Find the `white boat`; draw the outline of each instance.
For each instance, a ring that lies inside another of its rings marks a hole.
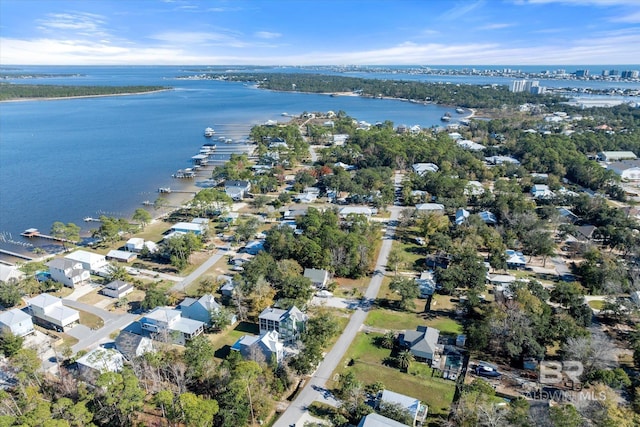
[[[213,128],[209,127],[207,127],[206,129],[205,127],[204,136],[207,137],[211,137],[215,134],[215,130]]]
[[[443,121],[447,122],[451,120],[451,116],[448,112],[444,114],[440,119],[442,121]]]
[[[464,114],[465,112],[465,110],[463,108],[459,107],[454,110],[459,114]]]

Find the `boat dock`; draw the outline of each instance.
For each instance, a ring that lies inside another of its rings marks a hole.
[[[4,249],[0,249],[0,253],[4,254],[18,258],[23,259],[30,261],[33,261],[35,258],[28,256],[27,255],[14,252]]]
[[[41,238],[54,241],[68,243],[73,243],[72,241],[65,239],[43,234],[37,229],[35,228],[30,228],[21,233],[21,236],[29,238]]]

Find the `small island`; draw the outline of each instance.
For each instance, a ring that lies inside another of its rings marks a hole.
[[[158,86],[78,86],[56,85],[13,84],[0,83],[0,101],[32,100],[43,99],[51,99],[104,96],[110,96],[139,94],[162,91],[171,89],[170,87]]]

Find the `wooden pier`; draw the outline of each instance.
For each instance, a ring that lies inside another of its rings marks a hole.
[[[65,239],[43,234],[38,230],[34,228],[30,228],[21,233],[21,236],[29,238],[41,238],[54,241],[66,243],[75,243],[71,241],[66,239]]]
[[[30,261],[32,261],[36,258],[31,257],[27,255],[13,252],[8,250],[2,249],[0,249],[0,253],[1,253],[12,256],[18,258],[24,259]]]

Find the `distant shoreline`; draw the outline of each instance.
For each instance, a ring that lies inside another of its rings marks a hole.
[[[33,101],[52,101],[70,99],[96,98],[105,97],[124,96],[141,95],[157,93],[166,91],[173,90],[173,88],[168,88],[164,89],[161,89],[149,91],[135,92],[120,93],[106,94],[84,95],[73,96],[53,97],[43,97],[21,98],[2,100],[0,100],[0,103],[24,102]]]

